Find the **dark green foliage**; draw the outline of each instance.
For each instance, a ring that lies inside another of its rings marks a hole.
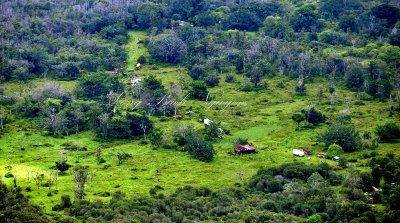
[[[47,217],[39,207],[34,205],[22,194],[22,190],[20,187],[12,188],[8,187],[0,180],[0,222],[9,223],[7,222],[17,223],[32,222],[37,223],[41,223],[54,222],[48,217]]]
[[[72,165],[68,164],[66,160],[62,160],[64,161],[56,162],[56,168],[62,173],[68,170],[71,166]]]
[[[328,30],[321,32],[318,37],[319,41],[321,41],[321,42],[333,45],[351,45],[351,40],[350,36],[349,36],[344,33],[337,32]]]
[[[147,61],[146,57],[142,55],[137,59],[137,62],[141,64],[145,64]]]
[[[208,91],[207,87],[204,82],[198,81],[193,81],[190,86],[189,93],[191,98],[202,100],[206,100],[208,95]]]
[[[299,32],[303,30],[310,32],[312,31],[312,27],[318,28],[319,24],[317,22],[317,14],[316,7],[313,5],[309,4],[300,8],[295,11],[291,21],[293,28],[296,32]]]
[[[283,20],[281,17],[277,17],[269,16],[265,19],[262,31],[268,36],[275,38],[284,38],[292,35],[293,31]]]
[[[0,82],[5,81],[7,81],[11,79],[11,75],[13,71],[13,70],[7,58],[0,54]]]
[[[162,28],[169,24],[168,23],[168,22],[165,18],[167,13],[166,8],[164,4],[157,4],[153,3],[148,3],[142,4],[137,8],[136,17],[137,21],[137,25],[142,29],[146,29],[151,27],[155,27]]]
[[[204,81],[207,85],[207,86],[212,87],[218,86],[219,82],[219,78],[220,79],[217,75],[210,75],[206,77]]]
[[[305,118],[304,114],[298,113],[294,113],[296,114],[293,114],[291,118],[293,118],[291,119],[297,123],[297,128],[299,128],[301,122],[305,120]]]
[[[201,80],[205,78],[207,76],[206,71],[204,65],[198,65],[196,64],[192,66],[190,70],[189,74],[192,78],[194,80]]]
[[[164,89],[164,87],[160,79],[157,79],[155,75],[150,75],[150,76],[145,78],[143,81],[143,86],[147,89],[152,90],[152,91],[160,89]]]
[[[187,52],[187,47],[185,43],[176,35],[166,34],[160,34],[162,35],[155,36],[151,41],[148,47],[149,51],[153,58],[157,59],[163,62],[170,63],[178,63],[182,61],[185,57]]]
[[[121,164],[125,161],[133,157],[132,156],[132,155],[128,153],[122,152],[124,153],[117,153],[118,163]]]
[[[101,73],[94,73],[96,74],[91,74],[84,77],[78,82],[76,89],[76,94],[80,97],[84,99],[98,99],[103,96],[104,97],[111,91],[117,92],[122,90],[122,83],[118,80],[117,76]]]
[[[389,43],[394,46],[400,46],[400,32],[396,32],[398,33],[393,34],[392,33],[389,37]]]
[[[205,132],[206,136],[210,139],[218,138],[222,138],[223,136],[223,131],[221,131],[220,124],[218,123],[212,122],[208,125],[205,125]]]
[[[238,5],[225,21],[227,28],[232,29],[244,30],[253,31],[257,30],[258,28],[262,26],[263,22],[267,16],[272,15],[278,14],[280,11],[280,4],[276,2],[267,3],[255,2],[248,2],[250,3],[245,3]]]
[[[191,126],[177,126],[174,131],[173,136],[174,137],[173,140],[178,146],[183,146],[189,141],[187,140],[197,134]]]
[[[153,126],[152,123],[147,116],[142,115],[134,113],[129,113],[123,116],[117,116],[109,117],[108,115],[104,114],[99,117],[97,117],[94,125],[94,129],[97,137],[102,139],[129,138],[146,134],[146,133],[150,133]]]
[[[307,91],[307,89],[304,83],[302,83],[297,85],[296,84],[295,91],[296,91],[298,95],[305,96]]]
[[[206,161],[207,162],[212,161],[213,158],[216,153],[211,143],[205,141],[199,137],[197,136],[193,136],[188,138],[186,143],[185,146],[185,150],[186,150],[192,155],[196,158],[202,161]]]
[[[341,16],[339,21],[338,28],[346,32],[357,32],[359,31],[359,27],[356,21],[356,15],[352,14],[345,14]]]
[[[60,211],[65,209],[66,208],[70,208],[72,205],[71,199],[69,195],[64,195],[62,196],[61,197],[61,203],[54,206],[52,208],[53,211]]]
[[[308,109],[309,110],[304,111],[305,119],[308,123],[315,124],[324,123],[325,121],[325,116],[313,106]]]
[[[395,24],[400,18],[400,11],[398,7],[392,6],[388,4],[381,4],[383,5],[376,6],[371,9],[372,13],[376,18],[385,20],[386,24],[384,24],[388,27],[393,27]]]
[[[376,127],[375,131],[381,141],[386,142],[394,140],[400,138],[400,126],[393,122],[390,122],[383,125],[380,125]]]
[[[360,145],[361,139],[358,132],[356,131],[354,127],[350,126],[342,125],[333,125],[328,128],[328,130],[323,133],[317,135],[317,137],[320,142],[325,142],[326,146],[330,146],[332,144],[336,144],[342,147],[345,153],[346,152],[352,152],[358,149]]]
[[[346,86],[351,89],[356,90],[360,90],[362,86],[363,87],[365,80],[365,70],[360,67],[360,65],[354,65],[347,71],[346,76],[347,74],[346,81]]]
[[[225,80],[225,82],[230,83],[234,82],[235,78],[232,74],[227,74]]]
[[[159,129],[155,129],[151,132],[150,136],[150,140],[151,144],[155,147],[161,146],[163,142],[162,140],[163,138],[163,132]]]

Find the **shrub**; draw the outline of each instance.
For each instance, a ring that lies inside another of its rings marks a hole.
[[[296,85],[295,90],[297,93],[297,94],[302,96],[306,95],[306,91],[307,91],[305,84],[304,83],[302,84]]]
[[[333,144],[337,144],[343,148],[344,152],[352,152],[358,149],[360,145],[361,139],[358,132],[356,131],[354,127],[350,126],[342,125],[331,125],[326,132],[317,135],[317,137],[320,142],[324,142],[327,146],[329,146]]]
[[[147,60],[145,56],[141,55],[137,60],[137,62],[143,64],[147,62]]]
[[[195,64],[197,65],[193,65],[190,70],[189,74],[193,80],[199,80],[203,79],[206,75],[206,71],[204,65],[199,65]]]
[[[211,87],[218,86],[219,82],[219,77],[215,75],[211,75],[207,77],[206,77],[204,81],[207,85],[207,86]]]
[[[325,121],[325,116],[320,112],[313,106],[309,108],[308,111],[305,112],[305,120],[309,123],[316,124],[320,123],[324,123]]]
[[[206,161],[207,162],[212,160],[216,152],[215,151],[211,143],[205,141],[199,137],[195,136],[189,138],[185,146],[185,147],[187,151],[198,159],[202,161]]]
[[[71,166],[72,165],[68,164],[66,160],[62,160],[64,161],[56,162],[56,168],[62,173],[68,170]]]
[[[225,82],[230,83],[234,82],[235,77],[234,79],[234,75],[230,74],[227,74],[225,80]]]
[[[356,66],[352,66],[354,67],[350,67],[346,74],[346,86],[351,89],[355,90],[359,90],[364,85],[365,79],[364,75],[365,71],[362,67]]]
[[[343,151],[342,147],[334,143],[335,144],[331,144],[328,148],[327,153],[329,156],[337,156],[343,153]]]
[[[205,82],[198,81],[194,81],[190,86],[190,88],[189,93],[192,98],[202,100],[206,100],[206,99],[208,95],[208,91],[207,86],[203,83]]]
[[[389,123],[385,123],[387,124],[377,126],[375,131],[377,135],[378,135],[380,140],[384,142],[389,141],[400,138],[400,127],[395,123],[391,122]]]

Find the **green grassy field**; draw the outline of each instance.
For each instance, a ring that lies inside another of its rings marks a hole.
[[[141,139],[129,140],[116,140],[112,142],[95,141],[91,132],[85,132],[61,138],[50,137],[35,127],[35,120],[19,120],[8,124],[0,139],[0,176],[7,174],[6,166],[11,162],[12,172],[17,179],[17,184],[24,187],[30,185],[33,192],[25,192],[38,204],[42,205],[48,211],[60,201],[60,197],[65,194],[73,195],[73,179],[71,170],[58,178],[58,193],[47,197],[48,188],[42,187],[40,193],[31,178],[28,183],[28,175],[37,172],[48,176],[59,157],[62,144],[67,142],[87,148],[87,151],[68,151],[68,163],[75,165],[79,163],[90,167],[91,178],[87,186],[87,200],[108,199],[97,195],[102,192],[113,192],[120,190],[128,194],[145,194],[157,184],[156,171],[160,170],[160,184],[167,193],[185,185],[204,186],[215,189],[239,182],[241,174],[246,182],[259,168],[279,165],[286,162],[299,161],[312,164],[324,162],[337,166],[333,161],[320,159],[315,156],[296,158],[291,153],[293,148],[304,147],[311,147],[314,152],[324,150],[324,145],[316,143],[316,134],[327,128],[327,124],[320,125],[313,129],[296,130],[296,124],[291,119],[292,114],[313,104],[328,117],[328,122],[333,122],[338,112],[348,106],[346,102],[350,96],[353,102],[351,106],[352,122],[360,132],[373,131],[376,125],[391,121],[398,120],[399,117],[389,117],[387,103],[374,100],[364,100],[365,105],[353,105],[358,98],[357,93],[338,88],[338,105],[332,106],[328,102],[327,83],[319,80],[307,84],[307,96],[297,96],[294,92],[295,80],[286,80],[284,89],[276,87],[278,80],[274,78],[268,78],[269,89],[255,92],[244,92],[239,90],[244,78],[236,74],[234,83],[224,83],[225,74],[220,74],[221,78],[220,86],[209,89],[213,100],[209,102],[186,100],[180,104],[179,115],[190,109],[196,113],[191,117],[186,116],[181,120],[168,119],[164,122],[158,117],[151,117],[155,125],[163,130],[166,139],[170,139],[175,125],[191,125],[200,130],[205,126],[197,120],[202,117],[221,122],[222,128],[232,131],[233,136],[226,136],[222,139],[216,140],[213,144],[217,154],[212,162],[206,163],[196,160],[187,153],[160,148],[155,150],[149,145],[141,145]],[[145,64],[142,70],[134,72],[142,78],[153,74],[161,79],[166,87],[171,83],[184,82],[190,80],[186,70],[180,67],[163,65],[158,66]],[[127,68],[133,67],[139,55],[149,55],[146,49],[136,42],[147,37],[144,32],[130,32],[130,43],[126,47],[129,57]],[[247,137],[258,149],[258,153],[253,155],[233,156],[227,153],[232,150],[232,141],[238,137]],[[362,158],[366,151],[358,151],[344,156],[358,159],[356,166],[362,169],[367,159]],[[396,149],[400,146],[400,142],[389,144],[381,144],[376,152],[380,153],[392,151],[398,153]],[[18,83],[10,83],[5,86],[6,92],[19,92],[26,86]],[[117,152],[131,153],[133,158],[118,166]],[[106,163],[97,165],[94,152],[98,148],[102,148]],[[72,92],[75,82],[56,82]],[[321,85],[326,92],[322,102],[318,101],[318,92]],[[129,109],[128,99],[120,101],[119,109]],[[47,80],[40,79],[33,82],[36,87]],[[13,182],[13,178],[3,178],[9,185]],[[243,115],[236,115],[238,111]]]

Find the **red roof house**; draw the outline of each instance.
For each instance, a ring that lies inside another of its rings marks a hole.
[[[238,145],[237,147],[236,145],[235,152],[239,154],[248,153],[255,153],[256,151],[256,147],[249,145]]]

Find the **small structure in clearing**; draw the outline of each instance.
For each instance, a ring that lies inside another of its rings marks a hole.
[[[180,120],[184,117],[181,115],[176,115],[172,116],[172,117],[177,120]]]
[[[338,156],[334,156],[333,159],[333,161],[339,161],[340,157]]]
[[[137,70],[140,70],[142,67],[141,63],[137,63],[135,67]]]
[[[324,159],[328,158],[328,155],[325,153],[321,152],[317,152],[317,157],[322,158],[326,158]]]
[[[203,120],[203,123],[208,126],[209,125],[214,122],[211,120],[206,118],[206,119]]]
[[[239,155],[243,154],[247,154],[256,153],[256,147],[251,145],[237,145],[235,148],[235,150],[236,154],[240,154]]]
[[[131,82],[132,86],[136,86],[137,85],[141,82],[141,78],[138,76],[136,75],[132,77]]]
[[[186,111],[185,114],[187,115],[191,115],[195,113],[192,111]]]
[[[296,156],[303,157],[304,156],[304,152],[300,150],[296,149],[293,149],[292,152],[292,154]]]
[[[104,73],[111,74],[115,75],[119,73],[119,69],[115,69],[111,71],[104,71],[106,72]]]
[[[312,150],[309,148],[305,147],[304,149],[303,147],[303,152],[308,155],[312,155]]]

